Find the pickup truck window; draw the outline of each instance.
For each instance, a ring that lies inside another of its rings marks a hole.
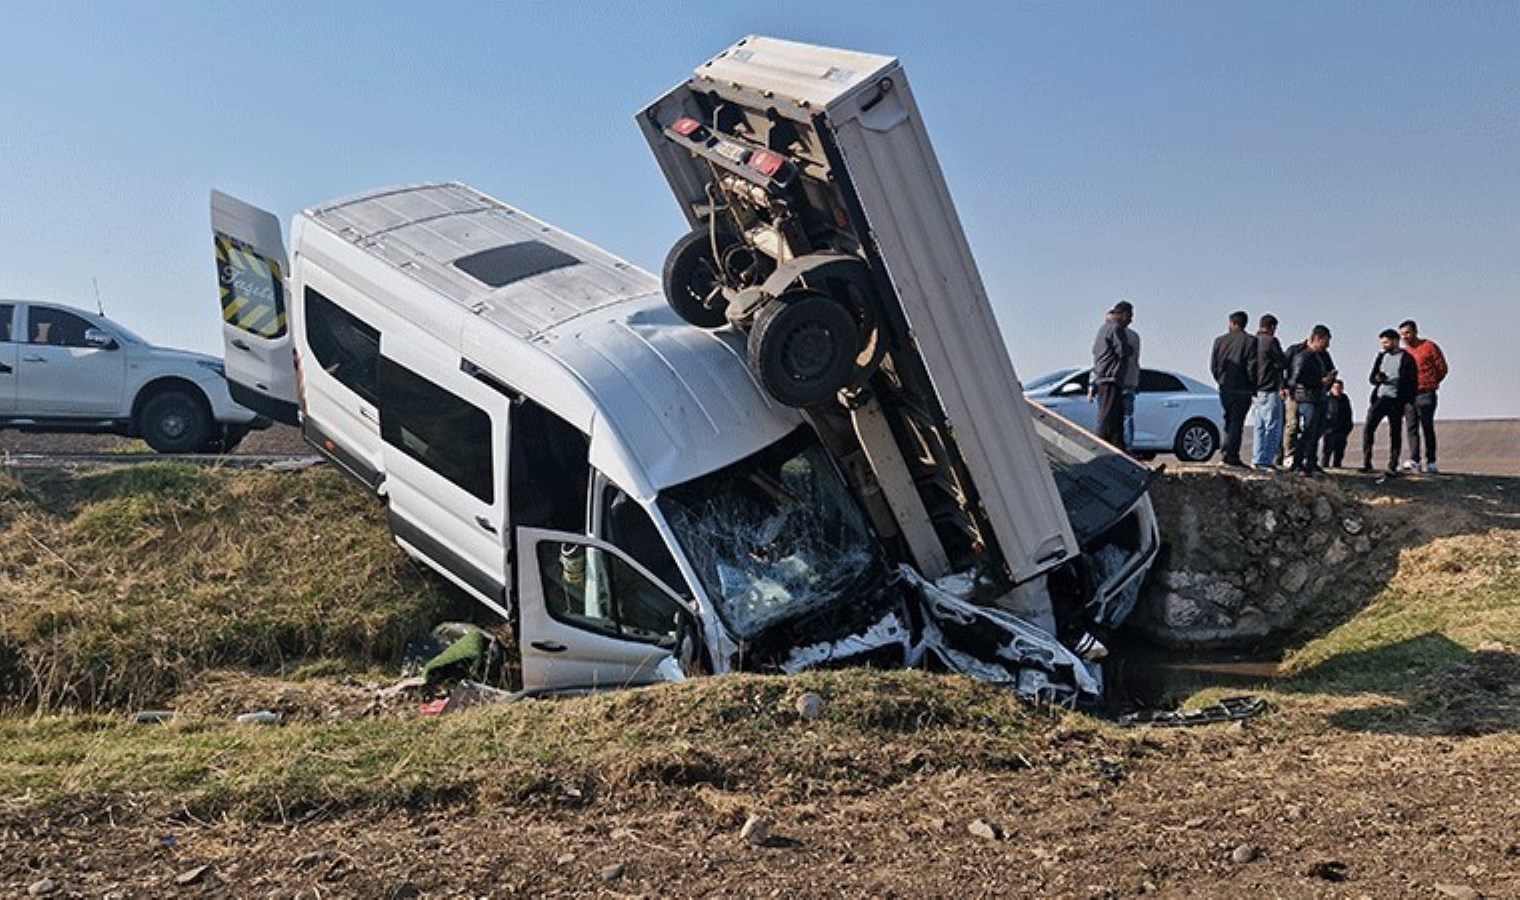
[[[662,492],[658,502],[722,617],[740,638],[751,638],[781,621],[855,598],[855,588],[871,577],[879,563],[874,539],[842,479],[813,432],[804,428],[778,443],[734,465]]]
[[[12,322],[14,311],[14,306],[10,304],[0,304],[0,342],[12,342],[12,337],[11,333],[12,327]]]
[[[494,487],[492,475],[493,437],[489,415],[479,408],[387,358],[381,356],[379,365],[380,413],[382,439],[486,503],[494,503]]]
[[[28,343],[61,346],[81,347],[88,346],[84,339],[85,331],[94,326],[83,318],[64,311],[44,307],[32,306],[29,310]]]
[[[319,292],[307,287],[303,293],[307,340],[319,365],[343,385],[371,403],[377,402],[377,370],[380,336],[378,330],[343,309]]]

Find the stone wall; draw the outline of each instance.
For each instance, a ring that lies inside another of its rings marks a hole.
[[[1286,640],[1365,602],[1392,574],[1397,554],[1385,541],[1389,528],[1360,499],[1348,495],[1331,479],[1308,480],[1291,474],[1264,475],[1204,470],[1168,473],[1154,486],[1153,495],[1162,534],[1163,550],[1131,623],[1153,641],[1176,648],[1247,647]]]

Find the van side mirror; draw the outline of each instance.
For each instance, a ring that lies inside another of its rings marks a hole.
[[[87,346],[95,348],[108,350],[117,348],[119,345],[115,338],[106,331],[96,328],[88,328],[84,334],[84,341]]]

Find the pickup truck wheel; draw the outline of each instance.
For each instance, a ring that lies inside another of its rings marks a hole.
[[[1205,462],[1213,456],[1219,446],[1219,433],[1213,424],[1203,419],[1192,419],[1184,423],[1177,433],[1174,443],[1174,454],[1181,460],[1187,462]]]
[[[169,390],[155,396],[143,406],[140,416],[140,430],[145,441],[157,452],[169,454],[200,452],[206,447],[210,434],[210,416],[199,399],[181,390]]]
[[[859,335],[854,316],[845,307],[824,295],[808,291],[797,291],[782,296],[761,308],[748,338],[747,347],[750,368],[769,394],[780,403],[795,408],[817,405],[829,400],[850,381],[858,349]]]
[[[722,293],[721,265],[713,257],[713,238],[708,228],[701,227],[681,238],[672,248],[667,256],[662,273],[662,283],[667,302],[682,319],[697,327],[712,329],[726,324],[727,302]],[[739,241],[731,234],[720,231],[716,237],[720,256]]]

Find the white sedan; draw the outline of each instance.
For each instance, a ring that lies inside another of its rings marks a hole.
[[[1141,457],[1168,452],[1187,462],[1205,462],[1218,450],[1223,427],[1222,410],[1217,391],[1214,387],[1181,374],[1157,370],[1142,369],[1135,407],[1133,453]],[[1098,406],[1087,398],[1090,369],[1067,368],[1041,376],[1024,384],[1025,396],[1090,431],[1096,431]]]

